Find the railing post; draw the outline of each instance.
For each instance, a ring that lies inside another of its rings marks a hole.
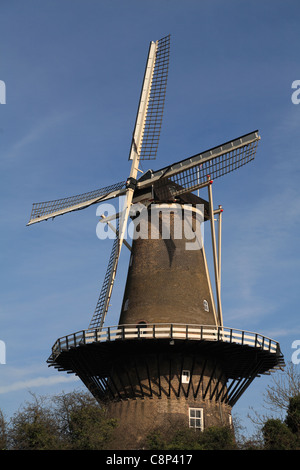
[[[108,327],[107,330],[107,341],[110,341],[110,327]]]
[[[153,324],[153,338],[155,338],[155,324]]]
[[[170,327],[170,338],[173,339],[173,324],[171,324]]]

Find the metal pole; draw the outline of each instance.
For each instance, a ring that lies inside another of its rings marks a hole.
[[[223,213],[222,205],[219,205],[219,221],[218,240],[218,264],[219,272],[218,270],[219,280],[219,287],[221,293],[221,250],[222,232],[222,211]]]
[[[119,233],[116,229],[110,222],[106,220],[101,220],[105,223],[107,223],[107,224],[111,229],[118,237]],[[125,246],[130,250],[128,251],[131,251],[131,247],[125,239],[124,238],[123,242]],[[101,216],[101,219],[105,219],[105,217],[103,213]],[[119,216],[119,214],[116,215]]]
[[[211,225],[212,244],[213,252],[214,270],[215,274],[216,292],[218,310],[219,318],[219,322],[222,327],[223,325],[222,311],[220,295],[219,274],[218,259],[217,255],[216,240],[215,234],[214,213],[213,207],[212,186],[212,182],[211,180],[208,185],[209,206]],[[208,174],[208,180],[210,177]]]

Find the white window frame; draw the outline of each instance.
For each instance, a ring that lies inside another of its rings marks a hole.
[[[204,427],[203,418],[203,408],[189,408],[189,427],[194,429],[197,430],[203,431]]]
[[[190,370],[182,370],[182,375],[181,377],[182,383],[187,384],[190,382]]]

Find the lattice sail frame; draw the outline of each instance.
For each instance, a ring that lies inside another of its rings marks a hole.
[[[119,219],[117,219],[116,236],[114,240],[112,249],[103,283],[95,310],[88,329],[98,328],[102,328],[104,323],[105,319],[109,306],[109,302],[111,297],[114,280],[115,279],[120,251],[119,228]]]
[[[59,215],[88,207],[88,206],[120,195],[126,192],[120,190],[125,189],[126,183],[127,182],[123,181],[103,188],[88,192],[82,194],[50,201],[42,202],[33,204],[30,219],[27,225],[28,225],[55,217]]]
[[[222,176],[235,170],[246,164],[255,158],[256,150],[260,137],[257,130],[250,133],[211,149],[152,173],[152,179],[143,181],[137,185],[141,189],[150,185],[153,185],[155,191],[162,197],[172,194],[172,197],[188,192],[192,192],[206,185],[208,174],[212,180]]]
[[[165,101],[167,83],[169,64],[170,40],[170,35],[169,35],[157,41],[157,47],[156,52],[154,69],[152,78],[150,94],[142,139],[142,147],[139,156],[139,160],[153,160],[156,158],[160,135],[163,116],[164,105]]]

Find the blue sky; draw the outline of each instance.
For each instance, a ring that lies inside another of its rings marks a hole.
[[[297,1],[280,1],[154,0],[150,2],[134,0],[45,0],[1,1],[0,30],[0,79],[6,83],[6,104],[0,105],[1,231],[0,338],[6,345],[6,364],[0,364],[0,408],[8,417],[30,398],[29,390],[37,394],[53,394],[82,387],[75,378],[48,368],[46,361],[57,337],[87,328],[96,304],[109,257],[111,242],[96,238],[96,206],[26,228],[33,203],[82,193],[125,180],[130,170],[128,155],[149,42],[171,33],[170,68],[163,126],[157,160],[150,163],[157,169],[257,129],[261,137],[255,161],[215,182],[213,186],[215,205],[223,204],[222,291],[224,326],[262,333],[280,342],[286,361],[291,361],[293,340],[300,340],[300,326],[298,310],[299,272],[299,184],[300,106],[292,103],[292,81],[300,79],[299,44],[300,5]],[[265,388],[271,377],[260,377],[252,384],[234,408],[234,412],[248,423],[246,416],[251,405],[260,409]],[[117,324],[129,256],[124,248],[107,324]],[[144,161],[142,169],[149,169]]]

